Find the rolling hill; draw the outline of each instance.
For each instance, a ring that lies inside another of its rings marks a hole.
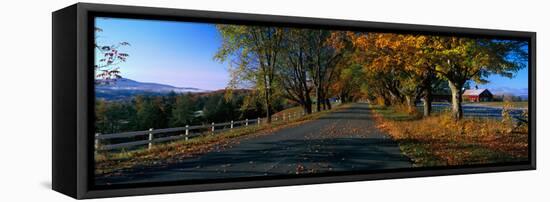
[[[207,90],[203,90],[198,88],[188,87],[177,87],[169,85],[163,84],[154,83],[146,82],[141,82],[133,80],[126,78],[121,78],[106,82],[96,82],[95,90],[96,98],[104,99],[109,100],[120,100],[129,99],[134,96],[139,95],[163,95],[167,94],[171,92],[180,93],[195,93],[208,92]]]

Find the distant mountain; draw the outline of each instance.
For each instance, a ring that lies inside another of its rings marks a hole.
[[[517,88],[503,87],[499,87],[497,88],[493,88],[489,89],[493,95],[509,95],[518,96],[522,98],[523,99],[527,99],[529,91],[528,88]]]
[[[191,87],[177,87],[169,85],[155,83],[141,82],[125,78],[120,78],[107,82],[98,82],[95,87],[96,91],[96,97],[110,100],[115,99],[123,99],[130,98],[136,95],[162,95],[167,94],[171,92],[180,93],[185,93],[189,92],[194,93],[208,92],[209,91]]]

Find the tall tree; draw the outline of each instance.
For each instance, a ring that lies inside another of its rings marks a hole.
[[[231,80],[229,86],[231,88],[236,88],[242,82],[255,85],[255,87],[262,91],[264,100],[265,108],[267,116],[267,121],[271,122],[273,94],[275,83],[275,79],[278,66],[278,60],[282,51],[282,40],[284,32],[282,28],[271,27],[253,26],[223,25],[218,25],[217,27],[222,37],[222,45],[216,54],[214,58],[222,62],[229,60],[232,65]]]
[[[451,37],[437,37],[435,48],[432,59],[437,61],[437,65],[434,71],[436,72],[438,76],[447,80],[452,96],[452,112],[451,116],[456,120],[463,118],[462,101],[463,87],[467,81],[471,80],[480,84],[489,82],[485,79],[492,74],[497,74],[506,77],[513,77],[514,73],[525,67],[528,54],[526,48],[526,42],[506,40],[482,39]]]
[[[336,67],[336,65],[343,56],[343,49],[338,49],[332,46],[333,40],[330,38],[342,36],[344,34],[340,32],[333,32],[325,30],[312,30],[309,35],[309,59],[312,63],[310,70],[317,100],[317,112],[323,109],[332,108],[328,99],[330,83],[334,78]]]
[[[405,103],[407,91],[402,89],[404,81],[407,82],[408,76],[404,70],[404,63],[405,59],[403,54],[398,49],[400,41],[398,39],[397,35],[384,33],[355,33],[350,34],[354,45],[357,50],[354,57],[357,63],[363,65],[364,71],[369,78],[368,87],[373,88],[377,88],[370,91],[371,93],[375,93],[380,97],[384,99],[383,104],[400,104]]]
[[[433,51],[433,41],[430,36],[420,35],[399,35],[397,42],[395,46],[402,60],[404,75],[402,83],[402,87],[403,91],[406,96],[407,104],[410,110],[416,110],[415,101],[422,97],[424,101],[424,116],[429,116],[431,112],[431,108],[433,85],[436,80],[434,72],[435,65],[434,61],[430,60],[430,55]]]
[[[342,63],[339,67],[338,75],[331,88],[335,92],[337,93],[339,98],[342,103],[353,101],[362,95],[361,90],[362,85],[365,83],[365,78],[363,70],[361,65],[355,64]]]
[[[329,44],[338,51],[342,55],[335,65],[335,77],[333,81],[330,81],[330,89],[340,98],[341,102],[353,101],[356,98],[362,95],[361,88],[366,81],[365,75],[362,69],[362,66],[353,59],[356,50],[349,35],[351,33],[343,32],[333,32],[329,40]]]
[[[282,67],[279,73],[280,80],[284,91],[284,95],[286,98],[296,102],[302,106],[304,113],[309,114],[312,112],[312,100],[310,95],[313,89],[311,85],[309,85],[310,78],[308,70],[312,64],[307,51],[310,47],[308,45],[310,33],[312,31],[305,29],[287,29],[283,42],[284,50],[284,57],[282,57]]]

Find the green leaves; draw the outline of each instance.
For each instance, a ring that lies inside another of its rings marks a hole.
[[[177,96],[172,110],[171,112],[170,121],[171,125],[178,126],[183,126],[187,124],[190,124],[194,117],[193,114],[194,116],[193,104],[192,102],[189,94],[183,94]]]

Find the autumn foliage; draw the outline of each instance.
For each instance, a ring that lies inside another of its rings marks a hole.
[[[453,120],[450,116],[443,114],[433,116],[421,119],[411,120],[393,120],[383,115],[385,111],[392,110],[379,108],[376,118],[379,128],[387,132],[394,140],[398,141],[403,153],[410,157],[414,162],[416,166],[436,166],[465,165],[509,162],[528,161],[528,129],[526,125],[517,125],[512,122],[502,121],[491,119],[464,119],[457,122]]]
[[[423,97],[425,108],[424,116],[430,115],[430,109],[433,91],[443,88],[449,89],[452,94],[452,106],[450,116],[457,120],[462,118],[462,96],[466,82],[473,82],[481,84],[489,82],[487,79],[489,75],[496,74],[510,78],[519,70],[525,67],[527,58],[526,43],[521,41],[482,39],[478,39],[463,37],[437,36],[413,34],[375,33],[361,33],[349,32],[347,36],[353,45],[354,50],[352,58],[355,63],[363,67],[365,84],[363,88],[369,99],[383,105],[404,105],[409,107],[409,111],[415,111],[415,101]]]

